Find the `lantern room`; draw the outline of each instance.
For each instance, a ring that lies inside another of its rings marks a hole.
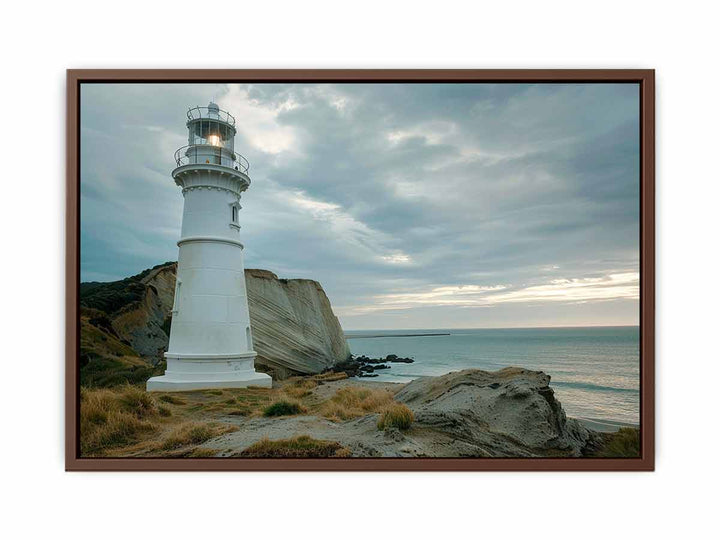
[[[206,164],[223,166],[247,174],[250,165],[245,158],[234,152],[234,140],[236,132],[235,119],[229,112],[220,109],[217,104],[210,102],[207,107],[194,107],[187,110],[188,145],[181,148],[176,152],[175,157],[178,167],[187,165]]]
[[[234,148],[234,137],[236,132],[235,125],[235,119],[231,114],[226,111],[221,110],[217,104],[212,102],[206,107],[197,107],[189,109],[187,113],[188,120],[187,125],[189,134],[188,145],[207,145],[225,148],[232,152]]]

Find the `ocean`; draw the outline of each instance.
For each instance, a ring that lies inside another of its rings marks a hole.
[[[570,328],[494,329],[467,329],[367,331],[346,331],[348,343],[353,354],[377,358],[390,354],[414,358],[415,362],[410,364],[391,363],[391,369],[378,371],[378,377],[369,380],[393,382],[408,382],[420,376],[435,376],[468,368],[495,370],[509,366],[518,366],[534,370],[542,370],[551,376],[551,385],[569,417],[639,424],[639,327],[575,327]],[[450,335],[416,336],[429,333],[446,334]],[[398,334],[413,334],[408,337],[399,337]]]

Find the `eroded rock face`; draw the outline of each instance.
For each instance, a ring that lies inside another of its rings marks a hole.
[[[257,353],[256,366],[278,378],[284,378],[296,374],[311,374],[318,373],[347,359],[350,353],[343,331],[319,282],[302,279],[280,279],[274,274],[266,270],[246,269],[245,274],[254,348]],[[169,317],[173,304],[177,265],[173,263],[157,267],[138,280],[132,282],[133,290],[132,301],[109,314],[114,331],[138,353],[147,359],[157,361],[167,349],[169,339],[170,323]],[[117,296],[124,299],[121,290]],[[98,284],[107,287],[114,284]]]
[[[125,307],[113,318],[112,325],[117,334],[131,345],[133,349],[143,357],[155,360],[162,358],[162,353],[166,351],[169,339],[169,318],[173,303],[176,275],[176,263],[155,269],[140,281],[145,287],[145,292],[139,302]]]
[[[254,348],[257,352],[256,365],[271,371],[276,378],[285,378],[290,375],[318,373],[349,358],[350,352],[339,322],[321,285],[316,281],[301,279],[285,280],[266,270],[248,269],[245,272]]]
[[[396,400],[405,403],[413,410],[418,425],[442,432],[452,437],[463,454],[472,453],[479,456],[496,457],[581,456],[591,434],[575,420],[568,420],[560,402],[555,399],[553,390],[549,387],[550,376],[542,372],[512,367],[495,372],[476,370],[465,370],[438,377],[416,379],[396,394]]]

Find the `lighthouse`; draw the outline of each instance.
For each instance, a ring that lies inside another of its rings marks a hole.
[[[176,284],[168,350],[165,354],[168,367],[164,375],[151,378],[147,383],[147,391],[177,391],[214,388],[232,388],[252,386],[270,387],[273,381],[269,375],[255,371],[252,337],[248,305],[239,217],[241,195],[250,185],[249,162],[233,150],[237,124],[234,117],[211,102],[207,107],[193,107],[187,113],[188,144],[175,152],[176,167],[172,172],[173,179],[182,190],[184,201]]]

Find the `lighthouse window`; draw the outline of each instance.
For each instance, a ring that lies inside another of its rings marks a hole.
[[[237,215],[237,211],[238,211],[237,207],[233,205],[231,208],[232,208],[232,221],[233,223],[237,223],[238,216]]]

